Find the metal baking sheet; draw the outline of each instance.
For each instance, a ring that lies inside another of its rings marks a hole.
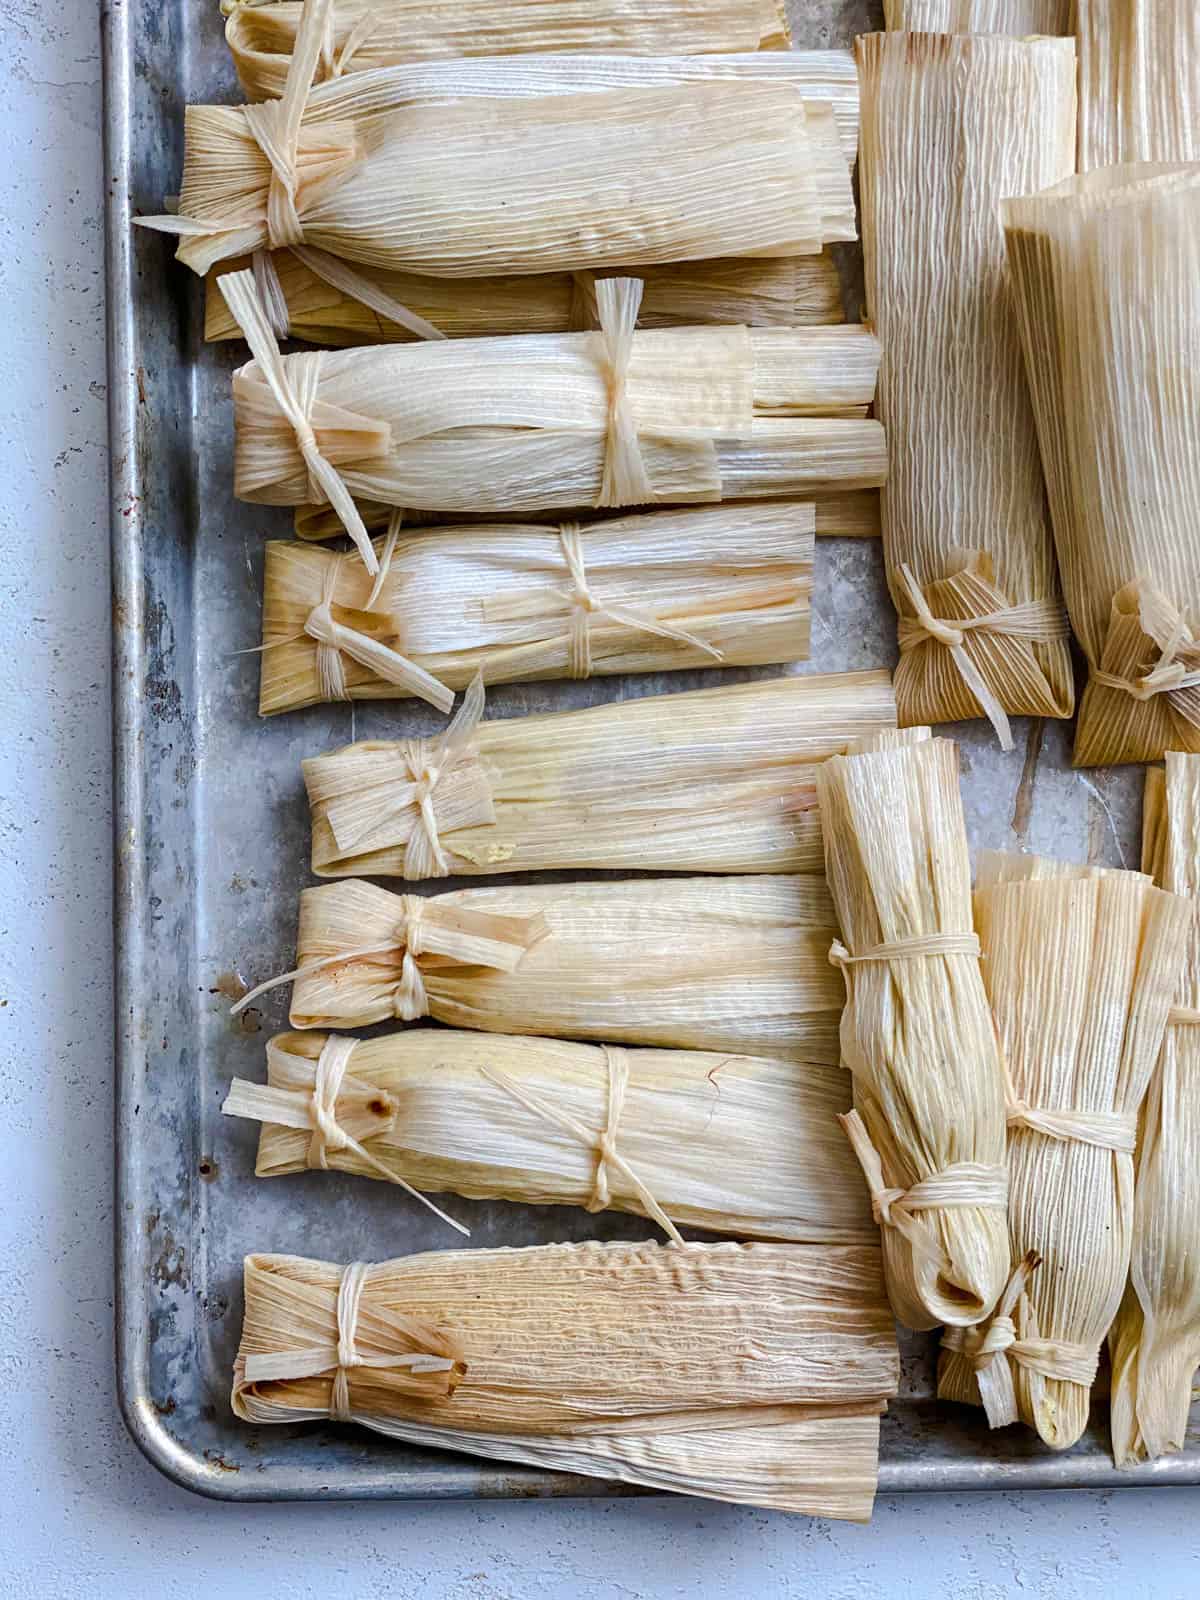
[[[262,723],[255,707],[258,639],[263,540],[288,533],[286,512],[233,501],[229,373],[242,351],[202,345],[200,283],[170,260],[170,241],[129,227],[132,214],[157,212],[179,181],[183,108],[188,101],[236,99],[215,0],[110,0],[104,11],[117,828],[117,1325],[119,1398],[132,1435],[153,1462],[187,1488],[226,1499],[628,1494],[620,1486],[421,1450],[337,1426],[251,1429],[233,1420],[227,1394],[241,1317],[240,1260],[250,1248],[367,1259],[453,1244],[455,1238],[393,1188],[331,1173],[263,1183],[252,1176],[256,1128],[218,1114],[231,1076],[262,1077],[264,1040],[285,1025],[285,990],[231,1022],[228,997],[238,985],[290,967],[298,890],[307,882],[308,829],[298,761],[349,738],[429,732],[439,720],[424,707],[322,707]],[[1088,1436],[1069,1453],[1050,1454],[1024,1429],[988,1434],[979,1413],[933,1403],[933,1342],[924,1337],[905,1342],[903,1391],[884,1423],[880,1481],[883,1492],[1200,1482],[1200,1435],[1193,1429],[1186,1453],[1126,1475],[1112,1469],[1101,1405]],[[978,724],[958,729],[973,843],[1135,865],[1140,775],[1132,772],[1071,773],[1063,726],[1017,724],[1017,751],[1005,758]],[[892,664],[894,636],[877,545],[839,540],[818,550],[812,671]],[[640,1219],[455,1200],[476,1245],[647,1235]],[[498,689],[490,698],[491,714],[514,715],[751,676],[707,673]],[[789,0],[796,43],[809,48],[848,44],[856,32],[881,25],[880,6],[861,0]],[[843,265],[852,310],[857,262],[849,250]]]

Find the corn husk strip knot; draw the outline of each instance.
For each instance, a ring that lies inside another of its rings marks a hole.
[[[990,1322],[971,1328],[960,1327],[945,1329],[940,1347],[965,1357],[974,1371],[981,1399],[991,1428],[1004,1426],[1017,1419],[1017,1403],[1012,1371],[1007,1356],[1019,1342],[1013,1316],[1030,1274],[1040,1263],[1040,1256],[1031,1251],[1015,1266]]]
[[[830,950],[830,963],[844,972],[847,967],[863,963],[888,962],[894,960],[961,954],[978,957],[981,950],[977,936],[971,933],[935,933],[884,943],[859,954],[851,954],[841,941],[834,941]]]
[[[913,1213],[937,1210],[1006,1206],[1008,1189],[1007,1169],[974,1162],[956,1162],[904,1189],[886,1184],[882,1161],[857,1110],[839,1117],[868,1185],[874,1218],[881,1227],[895,1227],[915,1249],[940,1258],[941,1251],[913,1226]]]
[[[1019,1099],[1009,1099],[1006,1108],[1007,1125],[1039,1132],[1047,1137],[1062,1141],[1073,1140],[1099,1148],[1132,1154],[1137,1147],[1137,1116],[1122,1113],[1078,1112],[1038,1109]]]
[[[1159,659],[1153,666],[1132,668],[1133,674],[1106,670],[1105,660],[1110,654],[1108,640],[1100,664],[1090,673],[1090,682],[1123,692],[1141,704],[1160,694],[1171,696],[1172,710],[1194,725],[1200,726],[1200,708],[1193,697],[1175,698],[1182,692],[1200,687],[1200,643],[1195,639],[1178,611],[1164,595],[1136,583],[1128,586],[1115,598],[1110,636],[1120,653],[1125,655],[1122,619],[1129,614],[1122,603],[1125,597],[1136,602],[1136,621],[1142,632],[1159,650]]]

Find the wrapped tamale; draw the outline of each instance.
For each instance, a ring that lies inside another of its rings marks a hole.
[[[1188,901],[1157,889],[1145,874],[1063,864],[1035,857],[986,853],[980,863],[974,907],[987,992],[1008,1074],[1009,1229],[1017,1289],[993,1324],[946,1334],[938,1388],[944,1398],[984,1403],[992,1427],[1023,1419],[1054,1450],[1072,1446],[1085,1429],[1099,1354],[1121,1299],[1129,1267],[1134,1197],[1133,1157],[1139,1112],[1159,1051],[1183,967],[1191,910]]]
[[[816,875],[585,882],[473,888],[432,896],[398,895],[357,879],[310,888],[300,895],[296,969],[253,990],[234,1008],[240,1010],[280,982],[293,982],[289,1022],[293,1028],[354,1028],[396,1018],[409,1022],[427,1016],[455,1027],[786,1058],[834,1064],[843,987],[827,958],[836,923],[824,880]]]
[[[676,1225],[796,1243],[877,1243],[858,1168],[835,1119],[849,1102],[848,1079],[839,1067],[688,1050],[640,1050],[442,1029],[412,1028],[367,1040],[308,1033],[278,1035],[267,1044],[267,1085],[235,1079],[223,1111],[263,1122],[255,1171],[263,1177],[327,1167],[402,1184],[427,1194],[448,1191],[469,1197],[629,1211],[652,1218],[677,1238]]]
[[[1171,753],[1166,755],[1166,772],[1154,767],[1147,773],[1143,837],[1143,868],[1166,890],[1188,896],[1192,906],[1184,970],[1140,1121],[1134,1185],[1133,1236],[1129,1283],[1109,1339],[1112,1370],[1111,1411],[1113,1452],[1118,1467],[1183,1449],[1195,1376],[1200,1357],[1200,906],[1200,756]]]
[[[776,0],[458,0],[453,6],[431,7],[420,0],[341,0],[329,13],[315,76],[316,81],[425,59],[582,52],[645,55],[690,55],[788,49],[789,37],[783,6]],[[303,7],[297,0],[222,0],[221,10],[227,17],[225,36],[242,86],[249,99],[263,99],[283,93]]]
[[[1073,685],[1066,623],[1060,603],[1038,443],[1004,271],[1004,238],[997,209],[1003,197],[1054,182],[1072,171],[1074,159],[1074,52],[1069,40],[895,33],[864,36],[857,43],[862,99],[861,185],[867,302],[882,348],[877,414],[889,432],[890,475],[882,497],[882,527],[889,588],[900,616],[896,693],[902,726],[989,715],[1005,747],[1010,747],[1009,714],[1066,717],[1073,708]]]
[[[841,1025],[842,1060],[853,1076],[854,1112],[844,1121],[868,1182],[882,1235],[888,1295],[900,1321],[915,1329],[973,1324],[992,1309],[1008,1275],[1003,1071],[980,972],[979,947],[972,925],[970,871],[955,744],[915,729],[865,740],[859,750],[826,762],[816,775],[828,880],[843,934],[830,956],[844,974],[847,1002]]]
[[[1087,659],[1089,677],[1080,705],[1073,759],[1080,766],[1155,760],[1169,748],[1200,751],[1200,542],[1196,537],[1196,508],[1200,503],[1200,167],[1175,169],[1113,168],[1075,178],[1044,194],[1009,201],[1003,208],[1014,291],[1048,481],[1060,571],[1073,630]]]
[[[377,1265],[337,1265],[288,1256],[252,1255],[245,1262],[245,1320],[234,1374],[233,1409],[242,1420],[262,1424],[324,1419],[357,1423],[410,1442],[778,1509],[863,1520],[869,1516],[877,1473],[878,1416],[897,1387],[898,1358],[875,1247],[728,1243],[678,1246],[589,1242],[528,1248],[431,1252]]]
[[[1078,14],[1079,88],[1079,172],[1128,163],[1200,161],[1200,7],[1192,0],[1075,0]]]
[[[886,671],[795,676],[604,704],[567,712],[480,721],[484,696],[476,683],[446,732],[426,739],[362,742],[301,763],[312,814],[312,865],[317,876],[403,876],[413,879],[554,869],[624,869],[721,873],[809,871],[822,865],[815,779],[820,762],[861,736],[894,724],[894,703]]]
[[[884,0],[885,22],[889,29],[914,32],[947,33],[1001,34],[1022,38],[1029,35],[1067,35],[1072,34],[1075,0]]]

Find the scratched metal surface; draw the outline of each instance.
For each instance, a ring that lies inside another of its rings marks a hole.
[[[262,1077],[264,1039],[285,1024],[286,990],[231,1023],[225,989],[290,966],[297,894],[307,880],[308,828],[298,760],[349,738],[429,731],[437,719],[423,708],[321,708],[262,723],[255,711],[258,638],[263,539],[287,533],[285,512],[236,504],[231,495],[229,373],[242,352],[200,342],[200,284],[172,262],[164,239],[129,229],[129,215],[158,211],[179,180],[182,107],[189,101],[234,98],[214,0],[110,0],[103,17],[106,55],[117,812],[118,1066],[117,1148],[118,1374],[122,1406],[136,1440],[161,1469],[196,1491],[233,1498],[571,1495],[627,1492],[613,1486],[409,1448],[333,1426],[253,1430],[234,1422],[227,1399],[240,1322],[239,1262],[248,1249],[295,1251],[336,1259],[375,1258],[453,1243],[435,1221],[388,1187],[331,1174],[260,1183],[252,1175],[255,1128],[218,1115],[231,1076]],[[1018,751],[1004,758],[977,726],[958,729],[973,843],[1133,864],[1138,816],[1136,775],[1070,772],[1065,728],[1017,726]],[[1200,1481],[1200,1448],[1136,1475],[1116,1476],[1107,1457],[1102,1415],[1076,1450],[1053,1457],[1022,1431],[989,1435],[975,1414],[932,1403],[933,1346],[924,1338],[906,1343],[904,1391],[885,1422],[880,1484],[886,1490]],[[820,546],[812,671],[892,664],[893,630],[876,546],[848,541]],[[454,1201],[478,1245],[590,1237],[645,1237],[638,1219]],[[723,680],[710,673],[500,689],[490,697],[493,714],[512,715]],[[880,22],[880,6],[861,0],[789,0],[797,45],[836,46]],[[842,259],[849,307],[858,304],[859,262],[851,250]]]

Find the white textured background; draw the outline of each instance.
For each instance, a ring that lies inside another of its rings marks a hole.
[[[824,1600],[993,1600],[997,1596],[1191,1599],[1200,1593],[1200,1491],[901,1499],[881,1502],[871,1529],[847,1529],[691,1502],[646,1501],[233,1508],[193,1499],[158,1477],[129,1444],[113,1404],[110,1181],[111,1074],[108,609],[99,65],[94,0],[52,0],[47,7],[0,0],[0,450],[0,1418],[0,1598],[139,1597],[443,1597],[447,1600],[541,1597],[795,1596]]]

